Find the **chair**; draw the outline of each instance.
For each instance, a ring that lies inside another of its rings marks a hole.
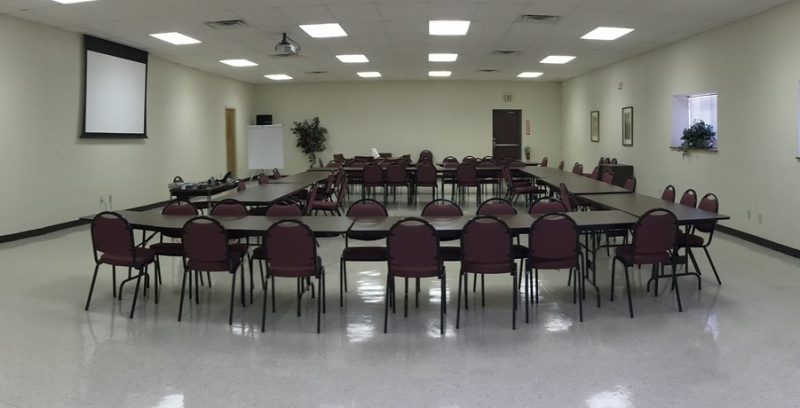
[[[458,163],[458,159],[456,157],[452,156],[448,156],[443,159],[443,163]]]
[[[617,158],[612,158],[610,162],[610,164],[618,164]]]
[[[161,284],[160,267],[160,256],[182,257],[184,251],[181,242],[164,242],[164,236],[174,240],[178,239],[182,236],[182,232],[162,231],[159,238],[159,242],[151,245],[149,248],[155,253],[155,258],[157,277],[156,275],[157,284]],[[165,215],[188,216],[194,216],[198,215],[198,211],[193,204],[187,201],[173,200],[162,209],[161,214]],[[155,301],[158,303],[159,294],[157,288],[155,291]]]
[[[175,176],[173,179],[173,183],[183,183],[184,181],[182,177],[180,176]]]
[[[266,210],[265,215],[269,217],[301,217],[303,214],[303,209],[296,203],[292,201],[286,200],[275,202],[268,206]]]
[[[350,240],[365,241],[377,241],[386,238],[387,233],[370,233],[349,231],[345,233],[345,246],[340,258],[340,306],[343,306],[344,292],[347,292],[347,262],[385,262],[387,258],[386,246],[349,246]],[[384,206],[378,201],[370,199],[362,199],[352,204],[346,214],[349,217],[384,217],[388,216],[388,212]]]
[[[146,268],[155,261],[155,252],[147,248],[137,247],[134,240],[132,228],[126,219],[116,212],[104,211],[95,216],[91,224],[91,237],[95,267],[85,307],[86,312],[89,308],[100,264],[112,265],[112,283],[114,297],[116,297],[116,266],[127,267],[130,275],[131,269],[136,269],[139,273],[123,281],[120,287],[119,299],[121,299],[123,286],[126,281],[136,280],[136,285],[130,311],[129,318],[133,318],[140,288],[141,278],[145,277],[145,293],[149,283],[149,276]],[[155,292],[158,292],[158,265],[156,264]]]
[[[476,203],[480,203],[481,193],[481,186],[477,176],[477,171],[475,165],[471,162],[468,164],[463,162],[457,167],[456,174],[456,184],[458,191],[459,199],[465,196],[468,188],[476,187]],[[450,198],[455,200],[455,195]]]
[[[541,160],[540,165],[542,167],[547,167],[548,163],[548,159],[549,158],[545,157]]]
[[[624,266],[630,318],[634,317],[628,272],[628,268],[634,265],[653,265],[652,277],[657,278],[659,265],[663,271],[664,264],[672,265],[672,287],[674,288],[679,311],[682,311],[679,289],[676,278],[676,270],[671,254],[675,246],[675,238],[678,233],[677,219],[673,213],[665,209],[652,209],[642,215],[633,228],[633,236],[631,244],[617,247],[612,265],[610,301],[614,301],[614,286],[616,263],[620,262]],[[658,291],[656,284],[656,296]]]
[[[529,208],[528,213],[532,215],[537,214],[545,214],[554,213],[567,212],[567,208],[561,200],[555,199],[551,197],[542,197],[531,204]]]
[[[404,160],[400,163],[394,163],[389,165],[386,169],[386,177],[385,186],[392,189],[393,198],[396,202],[396,191],[398,187],[405,187],[407,190],[407,204],[411,205],[411,186],[406,166]]]
[[[603,172],[602,176],[601,181],[608,184],[613,184],[614,179],[614,175],[612,171],[607,170]]]
[[[464,308],[468,311],[468,273],[480,274],[482,279],[487,274],[502,274],[509,273],[512,277],[512,329],[516,329],[517,290],[517,275],[513,252],[512,234],[508,226],[502,221],[492,216],[478,216],[467,223],[462,230],[461,247],[461,267],[459,275],[456,329],[460,328],[460,322],[462,283],[463,278],[464,300]]]
[[[582,258],[579,242],[579,233],[575,221],[566,214],[550,213],[537,218],[532,224],[529,230],[529,251],[525,266],[525,289],[526,323],[530,322],[528,309],[529,299],[529,284],[533,286],[533,302],[539,303],[538,278],[539,269],[550,270],[569,269],[570,276],[575,269],[576,283],[573,287],[573,302],[578,301],[580,321],[583,321],[582,308],[582,291],[579,277],[583,277]]]
[[[692,189],[687,189],[682,196],[680,200],[680,204],[692,207],[697,207],[697,193]]]
[[[342,163],[336,160],[331,160],[324,166],[327,168],[338,169],[342,167]]]
[[[633,176],[629,176],[624,185],[624,188],[629,191],[634,192],[636,191],[636,178]]]
[[[424,150],[420,152],[417,162],[421,164],[423,163],[428,164],[432,164],[433,162],[433,157],[432,153],[428,150]]]
[[[272,172],[273,172],[273,178],[275,179],[279,179],[283,177],[277,168],[274,168]]]
[[[421,213],[421,217],[456,217],[463,216],[463,212],[459,206],[452,201],[444,199],[438,199],[430,202],[424,207]],[[460,261],[460,248],[451,246],[441,246],[442,261]],[[460,232],[444,232],[439,234],[439,241],[455,241],[460,240]]]
[[[515,181],[511,175],[511,171],[508,167],[504,167],[501,171],[502,176],[506,184],[507,189],[505,198],[514,204],[518,200],[519,196],[525,196],[527,202],[531,202],[535,196],[545,192],[534,184],[527,181]]]
[[[469,155],[463,158],[462,161],[463,164],[475,164],[476,160],[477,159],[473,156]]]
[[[259,174],[257,178],[258,180],[258,184],[261,185],[265,185],[269,183],[269,177],[266,175],[262,173],[263,174]]]
[[[311,203],[308,216],[312,210],[316,216],[319,210],[326,214],[331,214],[341,215],[340,209],[344,203],[345,197],[348,187],[348,182],[346,174],[343,172],[339,172],[335,182],[335,186],[332,191],[335,195],[335,201],[332,196],[325,200],[317,200],[315,196],[314,200],[309,199]]]
[[[373,163],[371,163],[364,166],[363,175],[363,181],[362,198],[365,198],[367,189],[371,190],[374,197],[374,190],[377,186],[383,188],[384,200],[382,201],[386,202],[387,193],[384,180],[384,172],[380,165]]]
[[[237,191],[241,192],[246,190],[247,185],[246,181],[241,180],[237,182]]]
[[[611,159],[607,157],[605,158],[604,159],[603,164],[611,164]]]
[[[288,219],[279,221],[268,228],[265,234],[263,246],[265,253],[266,275],[262,308],[261,332],[265,331],[267,297],[269,281],[272,280],[272,311],[275,312],[275,277],[296,278],[297,286],[297,317],[301,316],[301,299],[306,290],[305,281],[311,278],[316,278],[319,286],[319,293],[317,297],[317,333],[320,333],[321,323],[321,314],[325,314],[325,272],[321,259],[316,253],[317,244],[313,233],[308,226],[297,220]],[[312,288],[312,298],[314,293]]]
[[[414,189],[414,198],[416,202],[418,194],[417,188],[422,187],[431,187],[432,199],[436,199],[437,195],[438,184],[436,168],[432,163],[424,162],[420,162],[417,166],[415,174]]]
[[[335,161],[343,164],[346,160],[344,155],[342,154],[336,153],[338,154],[334,154],[333,159]]]
[[[562,160],[561,160],[558,166],[559,171],[560,170],[564,170],[565,164],[566,163]]]
[[[396,223],[389,231],[387,238],[387,260],[388,268],[385,298],[384,333],[388,332],[388,314],[391,294],[393,313],[396,308],[395,297],[395,278],[401,278],[405,279],[404,308],[404,316],[407,317],[408,305],[408,278],[438,278],[441,284],[440,301],[440,333],[444,335],[444,315],[446,304],[446,295],[445,288],[446,284],[445,269],[439,248],[439,239],[434,228],[427,221],[416,218],[407,218]]]
[[[662,193],[661,198],[662,199],[667,201],[674,202],[676,194],[675,187],[671,185],[668,185],[664,190]]]
[[[580,163],[576,162],[575,162],[572,168],[571,172],[575,174],[578,174],[578,169],[580,165],[581,167]]]
[[[512,204],[508,200],[501,198],[491,198],[481,203],[476,212],[477,215],[489,215],[493,216],[500,215],[512,215],[517,213],[517,211]]]
[[[184,271],[182,281],[178,321],[181,321],[186,288],[187,276],[189,281],[189,293],[191,299],[193,275],[194,275],[195,301],[199,305],[199,288],[198,281],[199,275],[202,271],[211,272],[228,272],[232,275],[229,317],[229,325],[232,325],[233,308],[236,285],[236,274],[242,262],[244,252],[240,252],[234,247],[228,244],[229,237],[225,229],[217,220],[204,216],[198,216],[187,221],[183,227],[182,239],[184,251],[183,256]],[[242,284],[242,302],[244,305],[244,288]],[[244,273],[242,269],[242,282],[244,282]]]
[[[250,214],[244,204],[234,199],[224,199],[213,206],[210,212],[210,216],[231,217],[238,218],[245,217]],[[245,233],[233,231],[227,233],[228,239],[237,241],[230,244],[232,252],[240,253],[244,256],[249,256],[249,236]],[[253,272],[251,268],[250,272],[251,282],[251,304],[253,300],[252,290],[254,285],[252,278]],[[243,288],[245,283],[243,278],[242,283]],[[244,243],[239,242],[244,239]],[[200,278],[202,284],[202,275]],[[244,306],[244,297],[242,301]],[[210,285],[210,276],[209,283]]]
[[[497,167],[496,163],[490,158],[484,158],[478,162],[476,169],[478,179],[483,191],[483,186],[487,185],[492,186],[494,192],[496,192],[500,184],[501,177],[500,172],[494,169],[487,169]]]
[[[572,212],[575,207],[575,199],[569,191],[564,183],[560,183],[559,188],[559,197],[567,212]]]
[[[691,248],[702,248],[705,253],[715,275],[717,281],[721,286],[721,281],[707,247],[711,245],[717,221],[711,221],[706,223],[696,224],[690,232],[680,233],[677,241],[679,248],[685,248],[688,256],[691,260],[695,269],[700,273],[700,270],[693,252]],[[700,201],[698,208],[713,213],[718,213],[719,205],[718,199],[716,195],[712,193],[707,193]],[[699,231],[707,235],[707,239],[695,233]]]
[[[597,180],[599,176],[600,171],[600,167],[599,166],[595,166],[592,172],[588,177],[594,180]]]

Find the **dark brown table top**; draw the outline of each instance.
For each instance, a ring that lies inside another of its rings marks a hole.
[[[221,201],[225,199],[235,199],[246,205],[267,205],[273,202],[279,201],[298,192],[307,188],[309,184],[299,183],[269,183],[264,185],[260,185],[256,182],[247,183],[247,189],[243,191],[230,191],[216,196],[209,199],[212,203]]]
[[[606,208],[619,210],[638,217],[651,209],[662,208],[672,211],[676,216],[680,224],[691,224],[719,220],[731,219],[729,216],[706,211],[676,203],[645,195],[632,193],[623,195],[619,194],[609,194],[587,195],[582,197],[593,203]]]
[[[570,172],[548,167],[533,167],[522,171],[542,180],[545,183],[554,188],[558,188],[561,183],[564,183],[572,194],[581,195],[608,194],[631,194],[629,190],[581,175],[575,174]]]
[[[327,174],[318,170],[314,171],[311,170],[293,175],[275,180],[270,179],[268,184],[304,184],[306,187],[316,182],[323,180],[327,177]],[[327,168],[328,172],[331,170]]]

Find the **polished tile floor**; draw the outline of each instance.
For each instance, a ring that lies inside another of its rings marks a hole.
[[[382,334],[385,265],[351,263],[345,308],[338,308],[338,261],[344,239],[329,238],[319,241],[328,279],[328,307],[320,336],[315,333],[315,302],[304,297],[302,319],[295,316],[294,281],[278,282],[278,313],[268,313],[266,333],[260,333],[260,293],[253,306],[235,308],[233,327],[227,325],[229,277],[216,276],[213,288],[201,287],[201,305],[189,304],[182,323],[176,322],[181,276],[177,261],[165,263],[161,303],[156,307],[151,297],[140,303],[133,321],[127,318],[133,287],[127,288],[123,302],[112,299],[110,270],[101,272],[90,311],[83,310],[93,265],[87,226],[0,246],[3,283],[0,287],[0,407],[213,407],[236,406],[311,407],[710,407],[800,407],[800,325],[796,316],[800,305],[800,261],[719,233],[712,248],[724,285],[717,286],[703,258],[700,267],[708,271],[701,292],[690,277],[681,282],[684,312],[679,314],[668,289],[657,298],[644,292],[645,270],[633,272],[635,319],[628,318],[622,281],[617,287],[618,301],[608,302],[610,275],[605,269],[598,275],[603,295],[602,308],[594,307],[592,293],[580,324],[565,272],[542,272],[541,303],[532,309],[532,322],[526,325],[520,315],[518,331],[510,330],[510,276],[487,278],[485,309],[472,302],[459,330],[455,329],[457,264],[448,264],[448,310],[445,336],[439,336],[437,281],[423,282],[420,306],[403,319],[401,310],[390,318],[389,334]],[[414,214],[418,210],[394,207],[392,214]]]

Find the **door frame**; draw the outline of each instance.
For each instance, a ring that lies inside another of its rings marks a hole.
[[[492,136],[492,155],[494,156],[496,146],[496,139],[494,133],[494,116],[495,112],[507,112],[511,111],[519,113],[519,156],[520,157],[516,158],[521,160],[524,155],[523,152],[524,149],[522,141],[523,141],[523,126],[522,122],[523,120],[522,109],[496,108],[492,108],[492,125],[493,129]]]
[[[225,143],[226,171],[230,171],[235,174],[237,170],[237,158],[236,123],[236,108],[230,107],[225,107],[224,111]],[[229,124],[229,113],[231,113],[231,118]]]

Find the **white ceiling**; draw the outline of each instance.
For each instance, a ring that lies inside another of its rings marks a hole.
[[[177,63],[253,83],[269,83],[264,74],[286,73],[301,81],[358,80],[357,71],[381,71],[384,80],[427,79],[428,70],[452,70],[452,79],[489,80],[510,80],[523,71],[541,71],[545,74],[534,81],[560,81],[763,11],[788,0],[101,0],[64,6],[49,0],[0,0],[0,13],[76,32],[86,33],[146,50],[158,56]],[[431,37],[427,33],[429,19],[466,19],[472,21],[468,34],[461,37]],[[339,22],[349,35],[345,38],[313,39],[299,29],[298,24]],[[634,32],[616,41],[589,41],[578,38],[598,26],[616,26],[636,28]],[[288,58],[271,57],[283,31],[302,46],[302,55]],[[203,41],[197,45],[174,46],[151,37],[149,33],[177,31]],[[514,23],[521,14],[548,14],[562,17],[556,24]],[[229,30],[208,28],[203,22],[243,18],[249,27]],[[456,63],[429,63],[426,56],[428,52],[455,52],[460,54]],[[537,63],[548,54],[575,55],[576,59],[567,65],[546,65]],[[343,64],[336,59],[335,54],[365,53],[371,62],[365,64]],[[258,67],[232,68],[217,61],[230,58],[245,58],[259,63]],[[492,56],[492,50],[514,50],[522,52],[516,56]],[[493,73],[482,73],[478,69],[498,69]],[[309,71],[329,71],[324,74],[310,74]]]

